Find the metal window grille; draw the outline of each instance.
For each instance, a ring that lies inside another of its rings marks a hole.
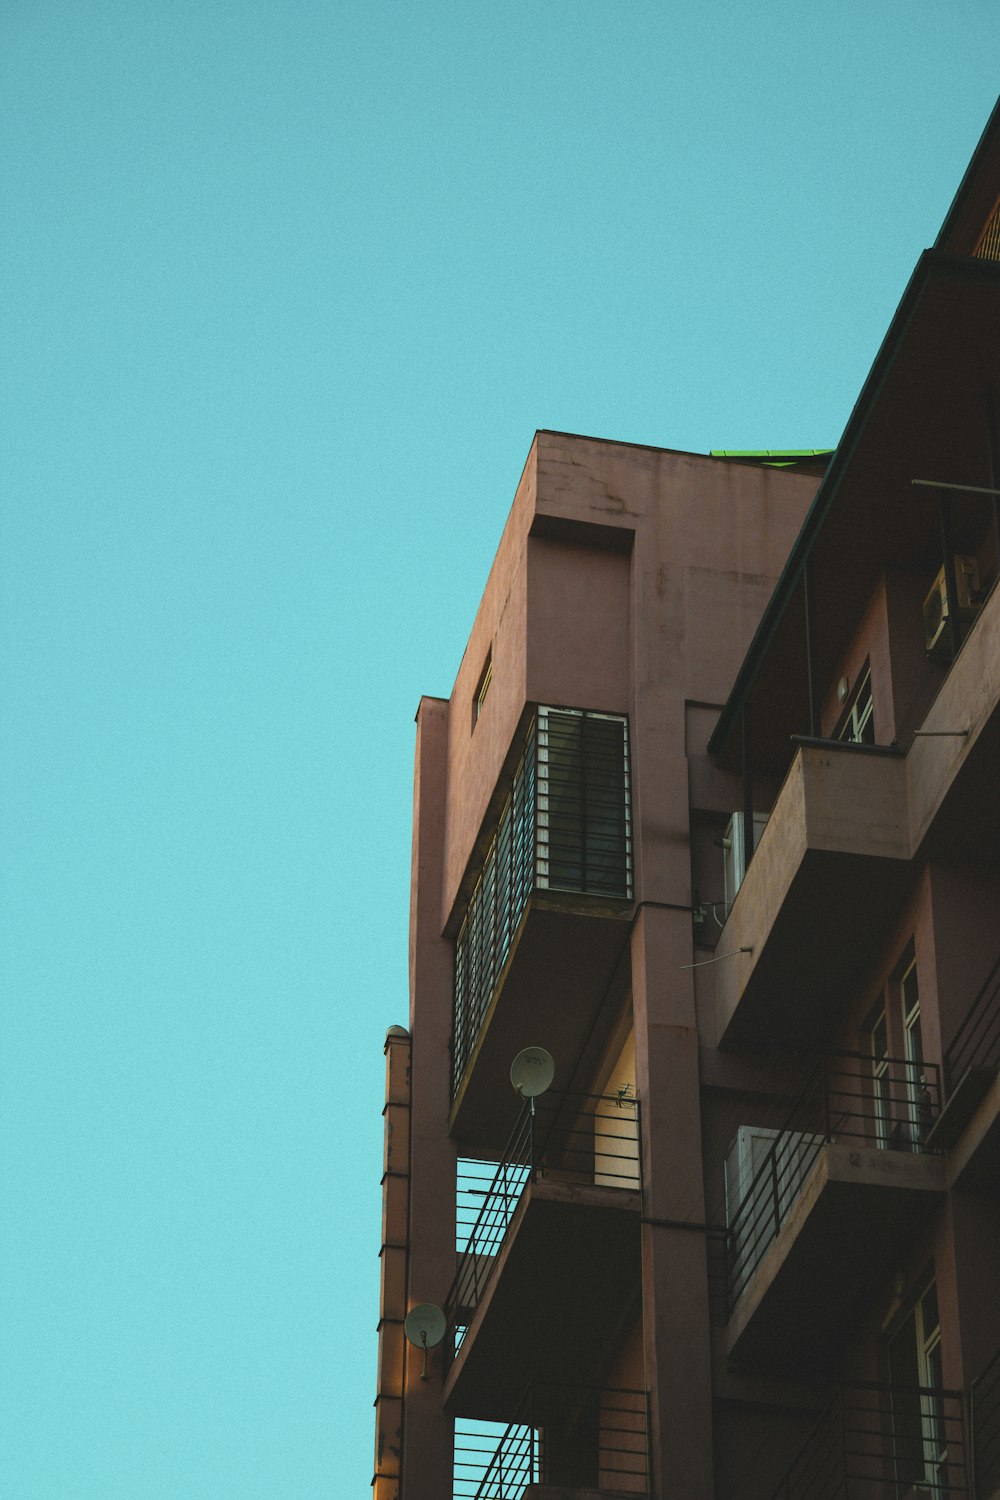
[[[490,841],[456,942],[454,980],[453,1094],[457,1092],[532,891],[538,888],[627,900],[632,896],[631,783],[627,726],[625,716],[540,706],[532,720],[494,834]]]

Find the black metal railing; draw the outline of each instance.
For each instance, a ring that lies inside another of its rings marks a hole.
[[[532,1101],[525,1101],[501,1159],[487,1185],[475,1186],[468,1168],[461,1179],[460,1196],[465,1203],[464,1222],[460,1224],[460,1238],[464,1243],[445,1310],[458,1343],[483,1295],[520,1200],[529,1182],[539,1177],[555,1181],[634,1189],[640,1188],[640,1144],[639,1103],[628,1091],[609,1096],[550,1092]],[[473,1220],[467,1205],[478,1197],[482,1201]],[[481,1162],[478,1182],[486,1184]]]
[[[970,1394],[973,1458],[977,1500],[990,1500],[1000,1493],[1000,1350],[972,1384]]]
[[[973,1067],[994,1070],[1000,1069],[1000,959],[999,957],[961,1023],[945,1053],[945,1080],[949,1096],[968,1069]]]
[[[594,1489],[617,1495],[648,1495],[649,1484],[647,1393],[639,1390],[564,1384],[533,1383],[521,1398],[512,1421],[501,1431],[496,1424],[456,1421],[453,1500],[520,1500],[527,1486],[533,1483]]]
[[[730,1313],[797,1199],[823,1147],[841,1140],[889,1150],[920,1152],[940,1107],[940,1083],[937,1065],[881,1057],[875,1067],[869,1054],[843,1052],[814,1058],[799,1094],[773,1125],[742,1125],[726,1159],[726,1278]]]
[[[841,1385],[773,1495],[771,1500],[960,1500],[973,1495],[967,1458],[963,1393],[941,1389],[870,1384]]]
[[[455,948],[453,1042],[453,1094],[458,1090],[529,899],[534,890],[554,890],[627,901],[632,893],[631,804],[628,729],[625,716],[542,706],[532,717],[500,816],[469,899]]]

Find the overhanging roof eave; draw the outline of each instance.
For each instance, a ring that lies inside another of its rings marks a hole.
[[[928,249],[920,256],[859,395],[829,467],[819,487],[758,626],[708,744],[708,753],[717,759],[724,754],[771,645],[801,579],[803,571],[857,450],[879,397],[901,351],[920,300],[933,275],[952,275],[974,279],[996,279],[996,264]]]

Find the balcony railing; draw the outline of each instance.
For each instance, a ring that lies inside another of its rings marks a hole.
[[[627,901],[632,894],[631,798],[627,719],[623,716],[540,706],[532,719],[493,838],[489,844],[456,941],[454,981],[453,1093],[457,1092],[531,894],[536,890],[559,891]]]
[[[568,1385],[534,1384],[526,1391],[511,1423],[498,1434],[497,1424],[456,1422],[453,1500],[520,1500],[531,1483],[599,1489],[617,1495],[648,1495],[649,1485],[647,1400],[645,1391]]]
[[[966,1451],[963,1396],[960,1392],[932,1388],[858,1384],[841,1386],[786,1475],[772,1495],[772,1500],[960,1500],[973,1495]]]
[[[525,1103],[488,1187],[464,1186],[462,1198],[482,1197],[481,1205],[473,1223],[460,1226],[465,1243],[445,1309],[456,1336],[456,1348],[484,1293],[519,1202],[529,1182],[541,1177],[549,1181],[637,1189],[640,1185],[639,1103],[625,1091],[608,1096],[553,1092]]]
[[[852,1142],[879,1149],[920,1152],[940,1107],[939,1071],[935,1065],[891,1058],[879,1059],[877,1072],[866,1053],[840,1052],[815,1059],[801,1092],[774,1125],[742,1125],[726,1160],[726,1280],[730,1313],[798,1197],[823,1147],[833,1142]]]
[[[1000,1350],[973,1384],[970,1396],[974,1466],[977,1500],[988,1500],[1000,1493]]]
[[[950,1094],[970,1067],[996,1071],[1000,1066],[1000,957],[998,959],[958,1029],[945,1054],[945,1080]]]

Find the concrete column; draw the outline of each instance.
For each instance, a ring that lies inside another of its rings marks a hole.
[[[411,1175],[407,1307],[427,1302],[443,1307],[455,1272],[455,1148],[449,1136],[452,944],[441,937],[447,752],[448,703],[424,698],[419,709],[416,752],[411,885],[410,974],[412,1055],[411,1152],[420,1169]],[[432,1352],[428,1380],[422,1380],[423,1356],[414,1346],[405,1345],[401,1500],[451,1494],[453,1424],[441,1404],[443,1346]]]
[[[698,1049],[692,976],[680,966],[690,962],[690,916],[684,911],[645,908],[639,914],[632,937],[633,1008],[635,1032],[637,1085],[642,1105],[644,1218],[704,1221]],[[706,1242],[702,1232],[647,1225],[643,1229],[643,1323],[645,1376],[650,1402],[650,1439],[654,1492],[662,1500],[713,1500],[711,1332],[709,1314]]]

